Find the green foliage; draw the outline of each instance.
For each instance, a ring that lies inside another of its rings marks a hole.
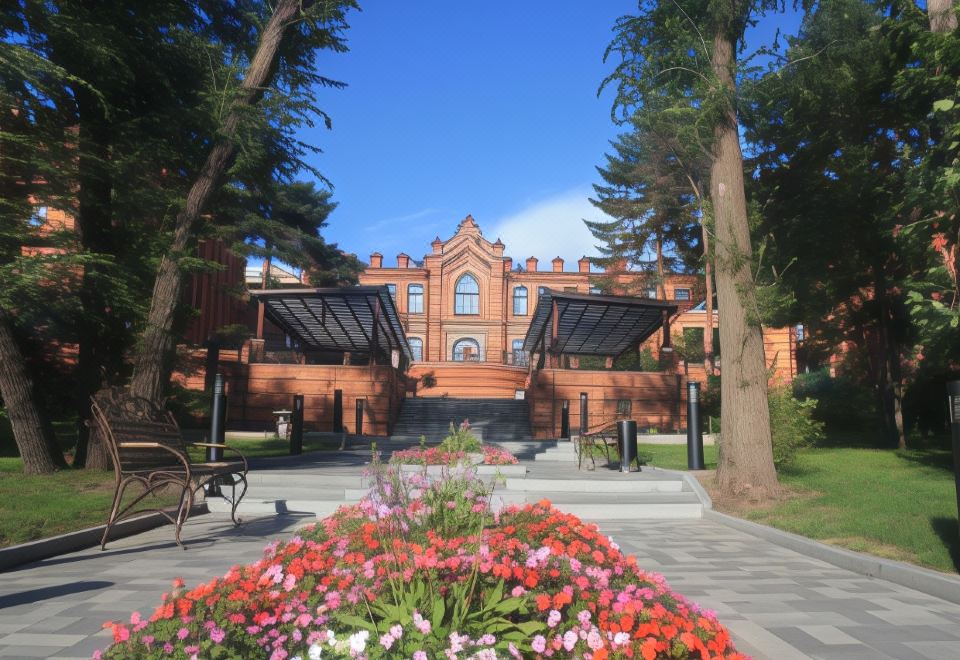
[[[770,387],[767,392],[773,449],[774,463],[779,471],[791,464],[800,450],[812,446],[823,438],[824,424],[815,414],[818,403],[816,399],[795,397],[792,389],[788,386]],[[701,389],[701,415],[706,416],[719,416],[721,407],[721,378],[717,376],[708,376],[707,387]],[[715,426],[713,430],[723,432]]]
[[[875,430],[877,425],[876,396],[867,388],[853,379],[845,376],[831,377],[825,369],[797,375],[792,384],[794,396],[800,399],[812,399],[818,401],[812,417],[822,423],[828,431],[868,431]]]
[[[453,453],[459,452],[472,453],[480,452],[482,448],[482,442],[471,432],[468,420],[464,420],[460,425],[455,427],[451,421],[447,437],[440,444],[441,449]]]
[[[684,328],[682,334],[678,336],[672,337],[671,342],[678,358],[689,363],[695,363],[702,364],[705,358],[703,343],[704,328],[693,327],[695,328]]]
[[[823,438],[823,423],[815,419],[813,415],[817,405],[816,399],[796,399],[789,386],[781,386],[768,389],[768,400],[773,448],[774,463],[779,471],[790,465],[795,459],[799,450],[811,446]]]

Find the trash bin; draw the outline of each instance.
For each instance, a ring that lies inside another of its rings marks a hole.
[[[637,460],[638,447],[637,446],[637,422],[634,420],[620,420],[617,424],[619,449],[621,461],[620,468],[621,472],[629,472],[631,464]]]

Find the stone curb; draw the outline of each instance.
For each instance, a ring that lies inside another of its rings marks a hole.
[[[97,546],[101,541],[105,525],[98,526],[0,549],[0,572],[7,571],[20,565]],[[141,533],[169,523],[161,513],[151,513],[122,521],[114,526],[111,533],[111,541]],[[194,505],[190,515],[194,516],[209,513],[205,502]]]
[[[811,539],[764,525],[741,519],[710,509],[704,511],[704,518],[717,522],[803,554],[865,576],[878,578],[934,596],[960,605],[960,578],[899,562],[827,545]]]

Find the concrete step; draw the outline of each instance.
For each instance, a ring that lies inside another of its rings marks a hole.
[[[664,493],[660,492],[641,493],[630,496],[620,493],[577,493],[553,491],[526,492],[522,491],[500,491],[494,495],[505,506],[538,502],[543,499],[549,499],[554,506],[562,511],[576,515],[588,521],[609,520],[666,519],[697,519],[702,517],[703,511],[702,505],[695,493],[689,492]]]
[[[685,490],[683,481],[678,479],[651,479],[621,480],[615,481],[584,478],[585,479],[556,479],[528,478],[521,479],[507,478],[505,488],[509,491],[582,493],[623,493],[628,494],[651,493],[679,493]]]

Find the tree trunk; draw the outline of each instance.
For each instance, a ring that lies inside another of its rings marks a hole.
[[[655,243],[656,255],[656,265],[658,278],[658,282],[657,286],[659,294],[659,298],[662,300],[666,300],[665,278],[663,256],[663,249],[662,234],[658,231],[656,235]]]
[[[50,424],[44,419],[37,408],[34,396],[34,385],[27,371],[22,354],[14,338],[6,312],[0,308],[0,363],[3,367],[0,371],[0,392],[10,420],[15,441],[22,459],[25,474],[37,474],[53,472],[67,466],[62,454],[57,445]]]
[[[956,30],[958,26],[958,21],[956,13],[953,6],[953,0],[927,0],[928,15],[931,32],[938,33],[947,33]]]
[[[723,310],[720,319],[720,344],[723,363],[721,386],[721,416],[722,436],[717,474],[717,485],[727,496],[747,496],[754,499],[765,499],[779,495],[780,489],[773,461],[771,434],[767,396],[767,377],[762,336],[756,313],[756,297],[751,273],[752,253],[743,178],[743,162],[740,148],[735,110],[731,107],[716,127],[710,175],[710,190],[716,226],[715,275],[719,306]],[[719,31],[713,41],[712,67],[721,84],[731,92],[735,91],[734,77],[735,57],[733,39]]]
[[[906,442],[902,411],[903,386],[899,344],[894,326],[894,317],[890,302],[885,266],[879,259],[874,267],[877,272],[875,283],[879,317],[879,354],[877,358],[880,368],[879,388],[881,392],[882,412],[889,441],[900,449],[906,449]]]
[[[702,236],[705,270],[705,307],[706,319],[703,338],[704,358],[704,364],[707,375],[714,375],[714,363],[713,332],[714,328],[713,309],[713,279],[712,256],[709,250],[709,238],[707,226],[702,225]]]
[[[89,430],[91,396],[105,384],[105,378],[119,371],[124,345],[118,338],[123,336],[125,329],[108,311],[109,306],[98,284],[99,265],[85,265],[78,297],[83,309],[77,328],[79,345],[75,397],[78,438],[74,466],[108,470],[110,461],[105,447],[88,449],[90,442],[97,442],[98,438],[91,435]],[[88,252],[98,254],[115,254],[112,237],[112,179],[109,162],[110,156],[111,128],[105,116],[101,102],[86,88],[78,85],[75,92],[80,120],[78,139],[78,207],[76,227],[81,246]]]
[[[155,282],[148,319],[136,354],[131,385],[131,393],[154,401],[159,401],[169,379],[174,347],[173,324],[183,285],[183,275],[178,266],[178,259],[185,254],[192,239],[201,214],[212,195],[221,184],[221,179],[235,156],[234,138],[245,108],[256,104],[273,76],[277,54],[287,28],[292,22],[300,8],[302,0],[279,0],[272,16],[262,34],[256,51],[247,70],[238,94],[221,128],[219,141],[215,144],[189,191],[183,208],[177,215],[173,242],[161,262]]]

